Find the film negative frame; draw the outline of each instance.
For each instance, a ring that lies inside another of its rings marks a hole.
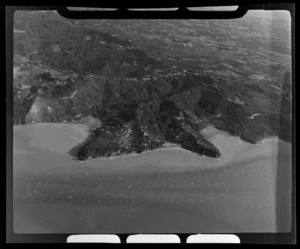
[[[213,6],[239,5],[238,9],[234,11],[202,11],[190,11],[184,6],[196,7],[200,6],[185,1],[185,6],[176,3],[170,4],[149,6],[133,4],[127,7],[120,4],[105,2],[98,5],[82,5],[67,4],[64,6],[56,6],[34,4],[34,6],[17,6],[17,4],[13,4],[4,8],[5,24],[5,38],[3,42],[5,49],[4,58],[6,62],[6,69],[2,68],[6,83],[6,171],[1,175],[6,177],[2,182],[6,189],[6,243],[66,243],[68,236],[74,234],[17,234],[13,232],[13,200],[12,196],[13,184],[12,178],[13,174],[12,162],[13,158],[12,152],[13,144],[12,135],[13,131],[12,106],[13,56],[13,32],[14,12],[18,10],[55,10],[61,15],[66,18],[77,19],[96,19],[100,18],[107,19],[147,19],[149,18],[158,19],[162,18],[167,19],[175,18],[186,19],[227,19],[242,17],[249,10],[254,9],[285,10],[289,11],[291,15],[292,41],[292,71],[293,93],[292,98],[293,110],[292,134],[295,139],[295,64],[295,3],[279,3],[267,2],[263,4],[249,3],[244,2],[243,4],[233,2],[224,4],[208,2],[201,2],[201,6]],[[292,227],[290,233],[233,233],[240,238],[241,244],[293,244],[296,240],[296,165],[295,155],[296,147],[294,138],[292,145],[292,209],[291,213],[292,219]],[[76,7],[119,8],[117,11],[70,11],[65,6]],[[175,11],[129,11],[125,8],[151,8],[159,8],[180,7]],[[185,243],[188,236],[193,234],[176,234],[181,238],[181,243]],[[115,234],[118,235],[122,243],[126,243],[126,239],[130,234]],[[276,205],[280,205],[277,200]]]

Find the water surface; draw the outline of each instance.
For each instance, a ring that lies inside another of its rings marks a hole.
[[[94,159],[87,162],[75,161],[66,151],[85,139],[88,133],[85,125],[55,124],[37,124],[33,125],[14,127],[14,232],[19,233],[201,233],[260,232],[286,232],[290,230],[291,186],[291,144],[280,141],[276,138],[265,140],[260,144],[256,145],[246,143],[236,137],[232,137],[209,126],[201,133],[220,150],[222,155],[220,159],[199,156],[194,153],[173,146],[140,154],[117,157],[110,159]],[[277,216],[284,217],[285,223],[278,226]],[[284,203],[280,211],[275,207],[278,202]]]

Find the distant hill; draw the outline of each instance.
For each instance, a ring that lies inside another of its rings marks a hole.
[[[22,124],[40,122],[87,121],[86,117],[92,117],[93,122],[97,123],[87,140],[69,152],[80,161],[96,157],[117,155],[154,149],[160,147],[167,142],[175,143],[186,149],[199,154],[214,157],[220,157],[220,153],[216,147],[205,139],[199,132],[209,124],[251,143],[256,143],[269,136],[278,136],[285,141],[291,142],[291,84],[289,54],[289,49],[283,46],[285,30],[281,27],[276,31],[279,37],[272,48],[266,47],[264,41],[270,34],[264,34],[262,27],[252,26],[244,20],[223,22],[218,21],[174,20],[68,20],[53,12],[17,12],[15,16],[14,53],[14,124]],[[248,36],[248,40],[240,34]]]

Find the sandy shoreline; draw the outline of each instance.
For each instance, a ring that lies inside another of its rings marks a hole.
[[[85,161],[72,160],[74,165],[87,165],[89,166],[102,164],[106,162],[114,163],[117,165],[122,164],[126,168],[121,162],[126,162],[131,165],[145,164],[144,161],[152,162],[155,164],[172,166],[176,161],[179,168],[181,163],[184,167],[188,167],[188,165],[203,168],[207,168],[224,166],[231,163],[249,160],[252,158],[272,158],[276,159],[278,152],[287,155],[291,152],[291,144],[282,141],[277,138],[272,138],[264,139],[260,144],[250,144],[243,141],[238,137],[232,137],[227,133],[209,126],[201,131],[204,137],[218,148],[221,153],[221,158],[214,158],[201,156],[186,150],[175,144],[169,143],[164,144],[161,148],[145,151],[141,153],[134,153],[103,158],[95,158]],[[68,160],[72,158],[68,153],[69,150],[85,140],[89,134],[89,127],[83,124],[63,123],[50,124],[44,123],[39,124],[20,126],[14,126],[14,131],[15,135],[20,134],[14,144],[18,144],[22,140],[23,147],[27,147],[31,149],[58,154],[65,156]],[[20,153],[19,146],[14,146],[16,154]],[[24,135],[27,138],[25,143]]]
[[[74,160],[66,151],[79,142],[72,138],[85,139],[86,127],[61,124],[41,124],[43,125],[14,127],[14,163],[13,167],[14,181],[14,231],[18,233],[84,233],[92,233],[161,232],[187,232],[194,233],[200,231],[207,233],[258,232],[276,232],[276,214],[287,221],[280,229],[288,232],[290,221],[291,161],[291,144],[270,140],[258,145],[248,144],[235,137],[231,137],[218,130],[209,127],[205,130],[207,137],[222,153],[221,159],[203,157],[170,144],[164,148],[133,155],[118,156],[112,159],[104,158],[94,159],[83,163]],[[279,215],[276,211],[276,201],[284,205]]]

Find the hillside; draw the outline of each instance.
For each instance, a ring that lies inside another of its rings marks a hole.
[[[276,136],[287,142],[291,142],[291,67],[290,46],[286,21],[281,16],[273,22],[267,15],[263,20],[251,15],[241,19],[224,21],[212,20],[68,20],[53,12],[26,11],[15,13],[14,35],[14,124],[19,125],[44,122],[84,122],[89,116],[98,124],[93,127],[87,140],[72,149],[70,153],[79,160],[86,160],[91,158],[141,152],[161,147],[165,142],[176,143],[186,150],[211,157],[221,157],[219,150],[201,135],[201,130],[210,125],[236,136],[249,143],[256,143],[270,136]],[[270,42],[271,37],[276,37],[274,41],[270,47]]]

